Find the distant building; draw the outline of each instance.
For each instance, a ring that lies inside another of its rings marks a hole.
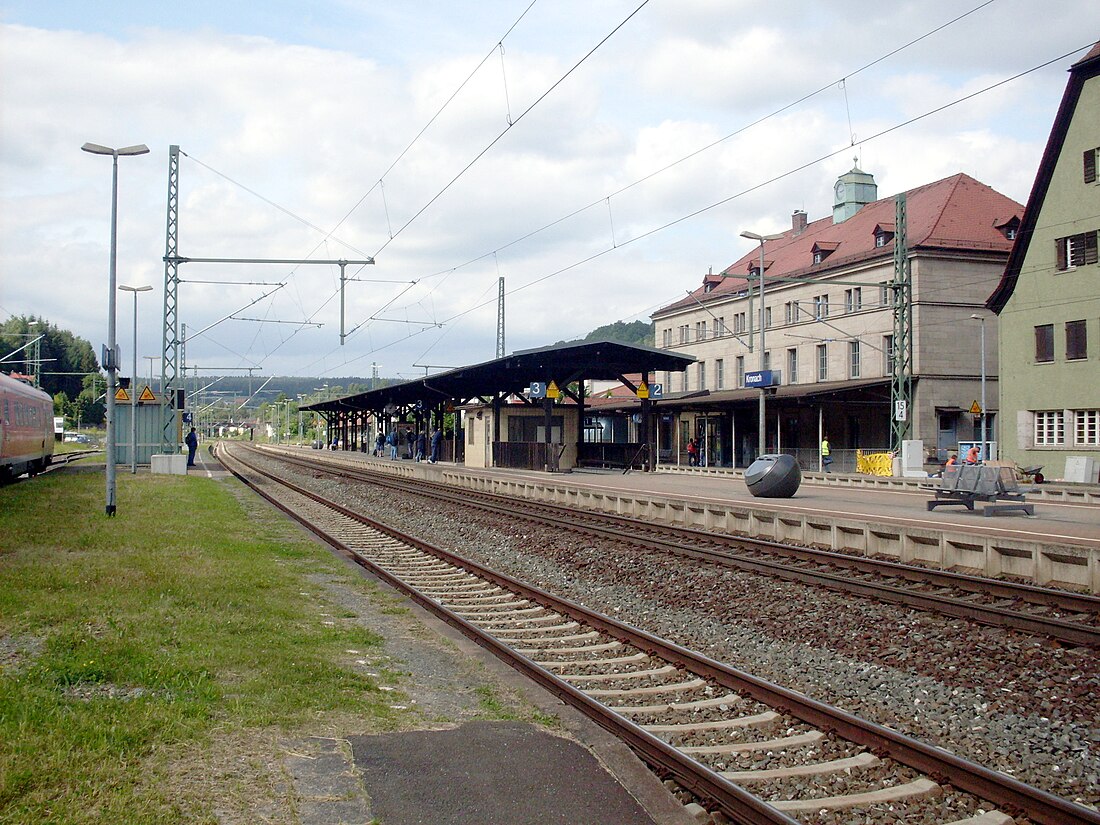
[[[1002,454],[1022,465],[1045,465],[1047,477],[1061,477],[1069,455],[1100,460],[1100,264],[1098,260],[1098,230],[1100,222],[1100,42],[1073,67],[1029,199],[1019,238],[1000,282],[987,304],[999,316],[1001,361],[1005,379],[1000,389]],[[1090,480],[1097,481],[1095,468]]]
[[[802,210],[794,212],[790,229],[763,244],[765,299],[762,313],[759,297],[761,254],[759,245],[719,274],[708,273],[693,294],[653,314],[657,346],[697,357],[686,373],[661,374],[666,396],[661,405],[660,446],[664,461],[684,461],[684,446],[692,436],[706,445],[707,464],[745,466],[757,456],[759,391],[746,386],[745,374],[767,369],[778,382],[775,395],[767,399],[766,451],[795,453],[804,467],[816,467],[820,435],[829,434],[836,469],[854,469],[854,450],[885,450],[890,446],[894,344],[892,282],[894,278],[895,198],[879,199],[873,176],[855,167],[837,179],[832,216],[810,222]],[[987,315],[985,300],[1002,273],[1023,215],[1023,206],[963,173],[907,191],[908,248],[912,283],[913,391],[909,438],[923,439],[929,458],[942,460],[963,440],[976,439],[975,417],[969,412],[980,395],[980,323],[971,314]],[[987,321],[987,397],[996,400],[996,327]],[[762,316],[767,344],[762,354],[758,345]]]

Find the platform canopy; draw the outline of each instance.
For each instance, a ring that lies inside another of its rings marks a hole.
[[[693,356],[676,354],[665,350],[613,342],[565,344],[516,352],[506,357],[352,395],[302,406],[301,410],[321,412],[374,411],[422,405],[425,409],[443,402],[463,402],[503,394],[522,394],[534,382],[555,383],[560,387],[582,380],[619,380],[631,387],[628,376],[645,373],[651,376],[658,371],[681,371],[696,360]]]

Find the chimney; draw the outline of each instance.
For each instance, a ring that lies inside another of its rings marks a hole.
[[[800,235],[807,227],[807,213],[803,210],[799,209],[794,211],[792,215],[792,234],[796,236]]]

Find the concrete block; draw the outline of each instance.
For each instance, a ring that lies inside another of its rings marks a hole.
[[[187,457],[182,454],[153,454],[151,457],[151,474],[160,474],[187,475],[187,470],[186,463]]]

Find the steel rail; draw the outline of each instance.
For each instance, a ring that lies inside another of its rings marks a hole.
[[[736,822],[745,825],[798,825],[798,821],[779,811],[609,708],[535,663],[361,555],[340,540],[281,502],[223,461],[224,465],[240,480],[276,507],[353,561],[383,580],[499,658],[575,708],[631,746],[646,763],[674,777],[679,784],[701,797],[712,801]],[[343,515],[400,541],[472,572],[482,568],[468,561],[373,520],[241,460],[233,458],[250,469]],[[485,579],[501,583],[486,571]],[[546,593],[552,605],[555,598]]]
[[[938,782],[950,784],[1006,809],[1021,811],[1036,822],[1046,825],[1100,825],[1100,812],[1030,786],[1007,775],[859,717],[720,662],[612,618],[595,613],[579,604],[556,596],[460,556],[358,514],[288,482],[272,478],[278,482],[394,538],[417,547],[466,570],[627,643],[728,688],[746,694],[771,707],[786,712],[815,727],[832,733],[923,772]],[[434,601],[433,611],[443,610]],[[564,699],[570,692],[560,694]]]
[[[834,573],[789,566],[783,562],[737,555],[733,546],[741,544],[773,554],[788,555],[819,563],[852,568],[877,575],[891,575],[920,583],[959,588],[968,592],[1017,599],[1042,606],[1083,613],[1100,613],[1100,597],[1065,592],[943,571],[933,571],[893,562],[864,559],[845,554],[741,536],[730,536],[689,528],[658,525],[613,514],[575,510],[548,503],[509,499],[483,491],[459,495],[444,486],[418,478],[415,493],[512,517],[521,517],[576,531],[590,532],[618,542],[629,542],[713,563],[834,590],[993,626],[1047,636],[1066,644],[1100,647],[1100,627],[1006,608],[972,603],[947,595],[921,592],[879,582],[863,582]],[[410,486],[392,477],[351,468],[327,468],[331,473],[405,491]],[[727,551],[688,546],[679,540],[657,537],[654,533],[725,546]],[[317,463],[279,452],[280,459],[316,470]],[[584,520],[610,522],[614,527],[586,524]]]

